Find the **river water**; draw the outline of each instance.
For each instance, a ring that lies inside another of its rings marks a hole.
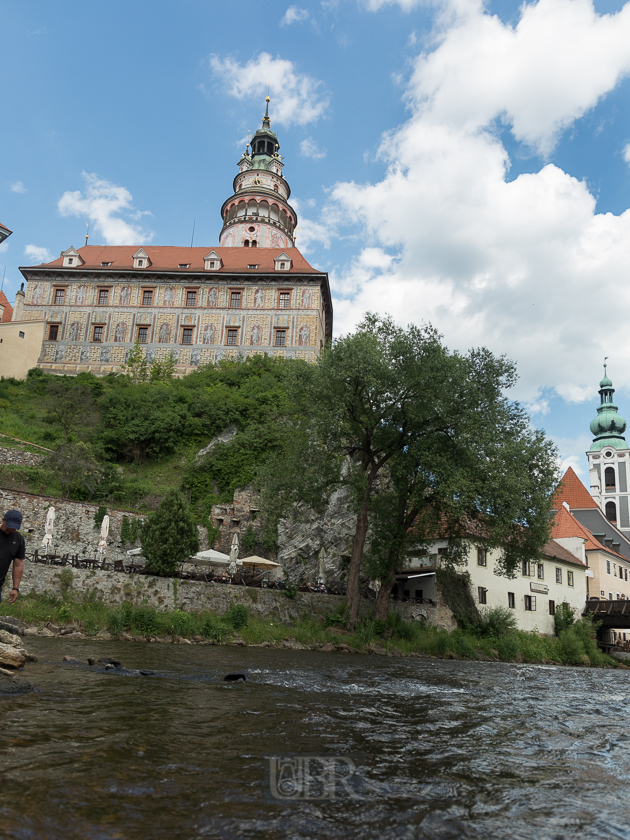
[[[387,838],[441,840],[460,838],[514,838],[518,840],[630,838],[630,735],[628,731],[630,672],[589,669],[381,657],[247,648],[33,639],[27,645],[41,660],[28,666],[25,674],[38,688],[33,694],[0,697],[0,837],[22,840],[244,838],[305,840],[309,838]],[[352,779],[342,787],[325,788],[325,798],[315,798],[319,787],[289,788],[292,798],[278,798],[278,767],[296,767],[296,755],[338,756]],[[128,668],[155,669],[153,677],[111,672],[61,662],[65,653],[84,660],[92,654],[117,658]],[[227,672],[248,667],[249,682],[227,683],[221,679]],[[265,775],[265,755],[282,758]]]

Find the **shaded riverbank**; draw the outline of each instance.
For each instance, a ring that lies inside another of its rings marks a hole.
[[[329,652],[364,653],[385,656],[409,656],[453,659],[626,668],[597,649],[592,625],[588,621],[578,622],[558,638],[506,629],[489,629],[483,634],[458,630],[451,632],[424,625],[423,621],[405,622],[398,613],[391,613],[387,622],[373,622],[365,619],[353,633],[345,629],[342,612],[328,615],[324,621],[309,620],[281,623],[251,613],[240,603],[221,615],[210,612],[189,613],[179,610],[158,611],[148,606],[134,606],[128,602],[114,608],[94,599],[76,600],[30,595],[13,605],[2,604],[1,611],[27,623],[26,635],[58,636],[63,639],[90,638],[107,641],[117,639],[125,641],[265,647]]]

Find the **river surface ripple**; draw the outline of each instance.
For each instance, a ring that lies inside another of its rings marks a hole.
[[[24,840],[151,840],[161,838],[242,838],[306,840],[310,838],[385,838],[447,840],[458,838],[506,838],[540,840],[630,838],[628,705],[630,698],[630,673],[606,670],[332,654],[246,648],[28,639],[29,648],[41,658],[24,673],[38,688],[32,695],[0,697],[0,837]],[[265,777],[264,756],[295,753],[360,755],[355,799],[290,801],[272,799]],[[157,669],[155,677],[127,676],[60,662],[65,653],[86,660],[90,653],[117,658],[128,668]],[[249,683],[223,683],[227,671],[250,668]]]

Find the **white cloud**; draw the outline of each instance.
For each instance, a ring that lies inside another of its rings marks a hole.
[[[51,252],[46,248],[30,244],[25,246],[24,251],[24,255],[30,260],[33,265],[52,261],[54,258]]]
[[[153,234],[128,220],[138,221],[143,215],[152,215],[147,211],[137,211],[132,204],[132,195],[126,188],[118,186],[94,173],[82,172],[86,187],[84,191],[66,191],[58,202],[58,208],[62,216],[79,216],[90,222],[92,232],[91,237],[96,234],[101,237],[106,245],[128,245],[151,241]]]
[[[623,157],[626,163],[630,164],[630,143],[624,147],[623,153]]]
[[[309,137],[303,140],[300,144],[300,154],[304,157],[311,158],[315,160],[319,160],[325,158],[327,154],[327,149],[320,150],[316,142],[313,138]]]
[[[19,194],[23,194],[27,192],[27,190],[24,186],[23,182],[18,181],[11,184],[9,188],[12,192]]]
[[[352,264],[332,273],[336,331],[347,332],[366,310],[392,313],[401,323],[431,321],[443,332],[449,347],[462,349],[483,344],[516,360],[521,377],[517,397],[535,403],[546,386],[575,402],[592,396],[600,377],[600,360],[608,354],[617,371],[630,370],[630,344],[626,337],[630,316],[630,286],[626,283],[630,261],[630,209],[619,215],[596,213],[596,200],[584,183],[551,163],[508,182],[509,156],[494,128],[501,118],[517,138],[545,151],[551,150],[560,130],[596,104],[630,69],[630,3],[615,15],[596,15],[589,0],[543,0],[521,8],[521,20],[513,27],[477,8],[442,28],[431,52],[417,56],[406,94],[411,113],[408,121],[385,137],[379,154],[389,165],[384,179],[372,184],[338,183],[323,216],[330,225],[359,223],[350,232],[363,238],[366,248]],[[375,264],[374,253],[389,254],[390,265]]]
[[[310,18],[310,13],[305,9],[300,8],[294,5],[288,7],[281,21],[281,26],[288,26],[293,24],[302,22]]]
[[[307,75],[299,73],[292,62],[284,59],[272,57],[269,53],[263,52],[243,66],[230,57],[222,58],[216,55],[210,55],[209,62],[213,73],[222,83],[229,94],[240,100],[252,99],[264,106],[264,98],[270,85],[272,100],[270,111],[271,120],[286,126],[293,124],[303,125],[314,122],[324,114],[328,106],[328,96],[321,92],[322,82]]]

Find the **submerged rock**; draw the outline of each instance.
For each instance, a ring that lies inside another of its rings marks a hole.
[[[232,682],[241,680],[243,681],[247,681],[247,672],[233,672],[224,676],[223,680]]]
[[[0,694],[23,694],[33,691],[34,687],[28,680],[10,675],[0,670]]]

